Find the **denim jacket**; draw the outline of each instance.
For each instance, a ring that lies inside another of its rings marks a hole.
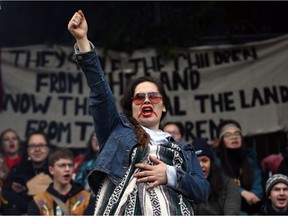
[[[94,128],[100,147],[100,153],[94,163],[94,168],[90,173],[88,178],[89,184],[96,195],[98,191],[101,181],[105,175],[108,175],[109,179],[116,184],[120,184],[119,183],[126,172],[130,164],[130,158],[133,148],[137,146],[137,141],[134,127],[125,115],[119,114],[116,105],[112,92],[107,82],[99,61],[95,47],[90,52],[82,53],[76,53],[76,61],[81,68],[85,75],[90,89],[89,102],[89,110],[93,118]],[[194,153],[193,145],[178,143],[181,148],[187,168],[186,172],[180,169],[176,169],[177,180],[176,181],[175,190],[183,194],[188,198],[197,202],[202,202],[207,200],[210,192],[210,187],[209,183],[204,176],[197,157]]]

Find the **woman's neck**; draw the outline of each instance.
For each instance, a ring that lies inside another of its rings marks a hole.
[[[17,152],[15,153],[10,153],[9,155],[9,153],[5,155],[8,159],[12,160],[17,158],[18,156],[19,158],[19,154]]]
[[[158,128],[159,127],[152,128],[141,125],[144,129],[147,129],[154,132],[163,131]]]

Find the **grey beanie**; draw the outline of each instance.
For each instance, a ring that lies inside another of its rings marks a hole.
[[[266,183],[265,190],[267,196],[269,196],[271,190],[274,185],[278,183],[283,183],[287,185],[288,185],[288,177],[286,175],[280,174],[275,174],[270,177],[269,178]]]

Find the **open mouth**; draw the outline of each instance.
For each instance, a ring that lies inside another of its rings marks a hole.
[[[157,118],[157,114],[154,112],[152,107],[148,106],[143,106],[141,112],[138,117],[138,119],[141,115],[145,117],[149,117],[153,115],[154,114]]]
[[[70,174],[66,174],[63,176],[65,180],[70,180],[71,179],[71,175]]]
[[[15,147],[15,145],[14,144],[10,144],[9,148],[12,149],[16,148]]]
[[[277,198],[277,201],[280,203],[285,203],[286,202],[286,198],[284,197],[282,198]]]

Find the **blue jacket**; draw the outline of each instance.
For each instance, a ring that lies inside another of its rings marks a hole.
[[[102,69],[95,48],[89,52],[76,54],[76,60],[86,77],[88,85],[90,89],[89,102],[89,109],[93,118],[94,128],[100,147],[100,152],[94,164],[94,168],[90,173],[88,180],[91,188],[97,194],[102,179],[104,175],[108,175],[109,179],[116,184],[119,183],[126,172],[130,164],[130,158],[132,151],[137,145],[137,141],[134,127],[127,118],[126,116],[119,114],[116,105],[112,92],[105,78],[105,75]],[[177,178],[175,187],[174,189],[185,195],[189,199],[199,202],[207,201],[210,191],[210,187],[209,183],[204,176],[197,157],[194,153],[192,145],[182,143],[178,143],[182,150],[187,168],[186,172],[176,169]]]
[[[247,148],[246,149],[247,156],[248,158],[248,162],[253,171],[253,181],[250,189],[248,190],[253,193],[259,197],[259,199],[263,199],[263,194],[262,179],[262,175],[261,170],[258,165],[256,160],[256,156],[254,150]],[[221,167],[221,161],[216,150],[216,154],[215,163],[216,164]],[[239,187],[239,189],[240,195],[244,189],[245,191],[245,188],[241,187]]]

